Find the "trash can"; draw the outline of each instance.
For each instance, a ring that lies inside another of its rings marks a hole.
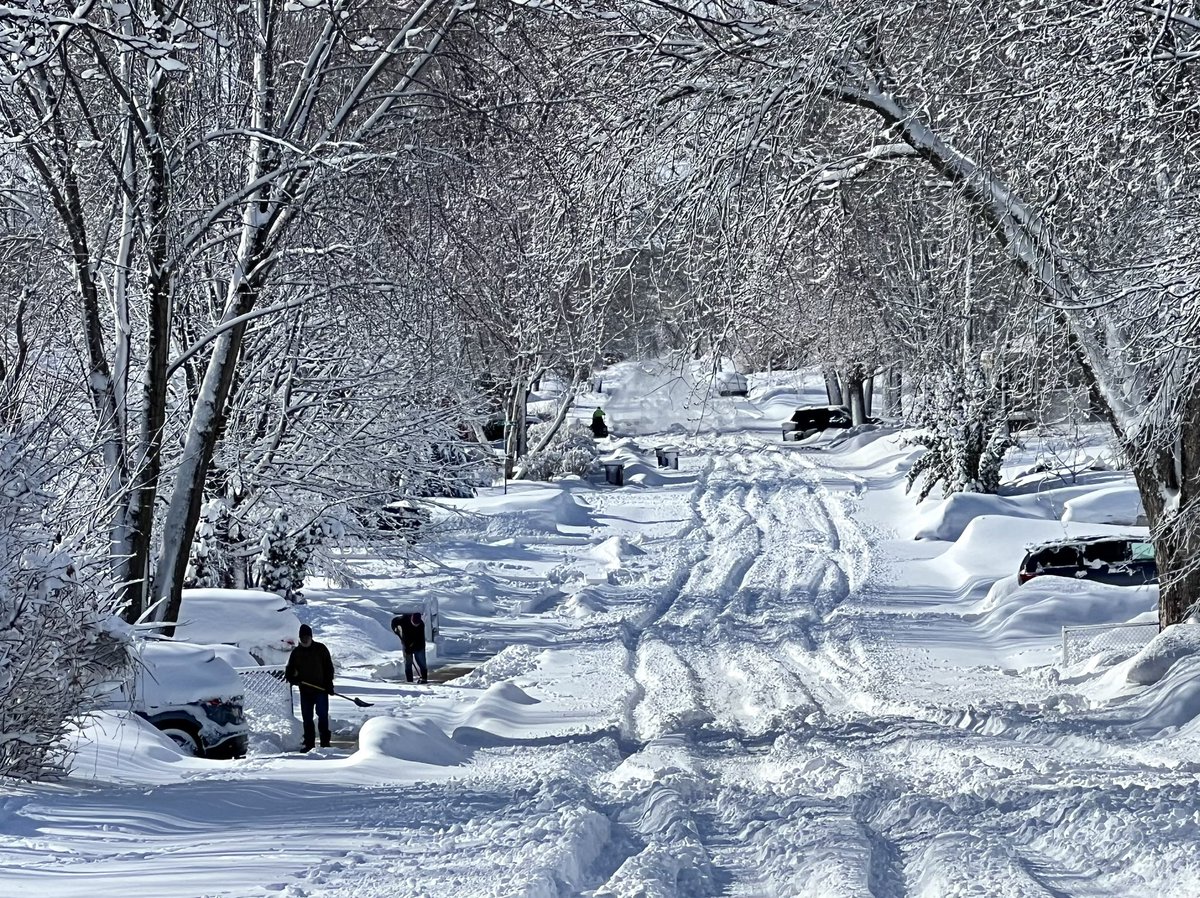
[[[617,462],[602,462],[605,470],[605,478],[608,483],[617,486],[623,486],[623,471],[624,467],[623,463]]]
[[[656,458],[658,467],[678,470],[678,462],[679,450],[667,448],[656,448]]]

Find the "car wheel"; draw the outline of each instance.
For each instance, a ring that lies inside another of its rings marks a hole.
[[[161,732],[177,744],[186,755],[197,756],[202,755],[202,748],[198,736],[193,732],[178,725],[170,725],[160,728]]]

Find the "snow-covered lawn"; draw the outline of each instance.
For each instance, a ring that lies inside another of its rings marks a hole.
[[[622,489],[595,483],[521,484],[451,504],[430,560],[414,568],[380,557],[346,557],[360,585],[312,590],[300,614],[334,652],[340,689],[375,703],[369,710],[334,700],[335,738],[358,747],[284,756],[267,740],[237,763],[184,759],[154,729],[107,714],[81,737],[72,779],[53,786],[8,788],[0,801],[0,893],[69,896],[447,896],[925,896],[1181,896],[1200,895],[1199,668],[1190,633],[1159,639],[1148,653],[1124,663],[1058,668],[1061,625],[1130,620],[1153,609],[1155,592],[1041,578],[1021,588],[996,580],[1015,573],[1025,545],[1063,532],[1062,509],[1073,499],[1073,533],[1090,512],[1107,521],[1111,504],[1079,502],[1078,484],[1044,485],[1036,502],[1012,495],[983,517],[915,510],[902,485],[913,452],[883,432],[867,433],[822,450],[782,443],[766,407],[813,400],[774,387],[752,416],[755,394],[723,412],[721,433],[668,436],[682,452],[679,471],[656,470],[650,436],[612,442],[641,477]],[[441,600],[443,661],[485,659],[471,674],[448,685],[412,686],[397,681],[398,646],[386,626],[396,604],[427,593]],[[956,543],[910,539],[919,528],[943,527],[960,532]],[[1120,476],[1108,475],[1091,488],[1121,488]],[[620,405],[609,406],[620,434]]]

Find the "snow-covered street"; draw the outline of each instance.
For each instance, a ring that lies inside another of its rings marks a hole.
[[[317,0],[0,0],[0,898],[1200,898],[1200,0],[940,2]]]
[[[33,888],[51,896],[550,896],[583,894],[633,896],[1195,896],[1200,890],[1194,840],[1200,820],[1194,728],[1195,680],[1184,675],[1118,701],[1085,672],[1073,678],[1054,671],[1058,624],[1012,626],[1013,609],[984,598],[989,582],[961,562],[971,546],[901,540],[907,450],[876,433],[818,453],[748,431],[683,440],[680,471],[648,472],[630,487],[521,485],[507,501],[527,501],[524,511],[465,517],[444,566],[420,576],[365,559],[363,602],[405,585],[448,590],[446,631],[453,641],[497,653],[464,679],[443,686],[413,687],[372,678],[396,653],[359,651],[358,667],[338,673],[342,687],[377,703],[369,712],[335,710],[341,733],[360,731],[358,752],[321,751],[301,757],[259,752],[240,762],[186,761],[142,729],[143,747],[103,739],[81,750],[73,780],[8,792],[0,805],[0,880],[7,895]],[[351,589],[316,597],[308,616],[341,658],[354,656]],[[453,598],[484,594],[487,614]]]

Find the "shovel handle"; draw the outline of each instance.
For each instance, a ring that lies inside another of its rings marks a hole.
[[[361,699],[339,693],[333,690],[328,690],[327,694],[330,694],[350,701],[359,707],[372,707],[373,703],[367,702]],[[300,685],[326,692],[323,688],[314,685],[305,681],[301,681]]]

